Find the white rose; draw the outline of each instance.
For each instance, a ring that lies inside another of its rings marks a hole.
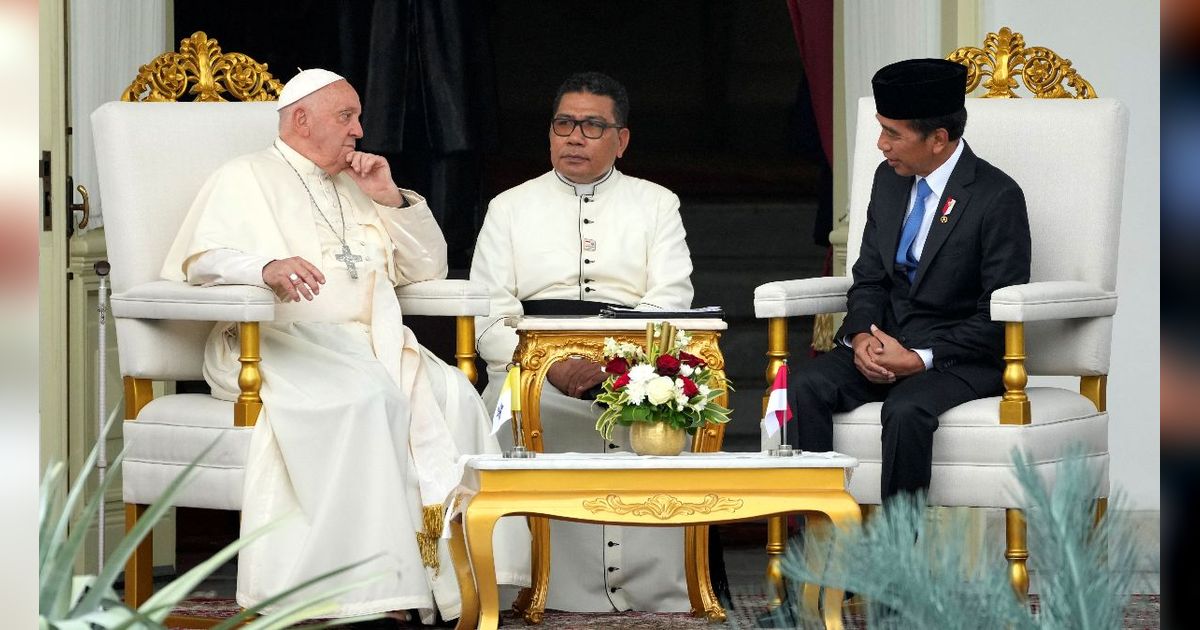
[[[646,394],[649,402],[656,405],[665,403],[674,399],[675,395],[675,388],[673,380],[669,377],[664,376],[660,376],[651,380],[646,383]]]
[[[679,369],[680,375],[687,377],[691,377],[695,369],[685,363],[681,363]]]

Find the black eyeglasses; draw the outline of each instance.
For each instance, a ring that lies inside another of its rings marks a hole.
[[[600,139],[608,128],[619,129],[624,128],[624,125],[612,124],[601,120],[589,119],[578,120],[566,117],[554,117],[551,122],[551,128],[554,134],[561,137],[568,137],[574,132],[575,128],[579,127],[584,137],[590,139]]]

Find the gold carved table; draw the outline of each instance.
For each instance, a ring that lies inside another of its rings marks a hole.
[[[846,490],[847,476],[858,460],[840,454],[809,454],[781,459],[760,453],[717,453],[687,453],[672,457],[647,457],[630,454],[543,453],[532,459],[507,459],[497,455],[471,456],[465,464],[462,524],[452,523],[456,541],[454,546],[463,604],[458,628],[496,629],[499,622],[499,605],[492,543],[494,526],[500,517],[514,515],[620,525],[697,526],[805,512],[822,515],[835,525],[860,522],[860,506]],[[694,615],[706,615],[716,622],[713,612],[721,609],[714,599],[706,602],[700,577],[707,577],[707,555],[687,567],[687,585]],[[841,590],[825,589],[823,618],[827,628],[841,628]],[[817,614],[817,592],[813,588],[802,600],[810,613]],[[464,528],[469,557],[467,562],[459,527]]]
[[[605,337],[645,346],[647,324],[661,322],[662,318],[635,319],[590,317],[522,317],[506,320],[505,324],[516,328],[519,340],[513,360],[521,366],[521,389],[523,405],[522,435],[517,435],[517,425],[513,423],[514,443],[526,446],[529,450],[541,453],[544,449],[540,410],[541,395],[547,372],[554,362],[580,356],[603,364],[602,351]],[[515,608],[522,613],[527,623],[541,623],[547,599],[550,564],[550,527],[546,518],[530,518],[532,540],[531,561],[532,585],[518,597]],[[725,614],[713,593],[708,570],[708,526],[695,526],[684,529],[685,569],[690,576],[698,566],[704,569],[700,580],[702,601],[692,600],[692,613],[706,616],[723,621]],[[723,320],[716,318],[665,319],[678,329],[684,330],[692,337],[688,352],[702,358],[713,371],[718,384],[725,384],[724,361],[718,343],[721,333],[728,327]],[[725,425],[709,425],[696,432],[692,445],[692,452],[714,452],[721,449]],[[728,408],[728,391],[715,402]]]

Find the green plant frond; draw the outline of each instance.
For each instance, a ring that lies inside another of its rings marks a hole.
[[[67,599],[62,596],[63,591],[70,588],[72,580],[72,570],[76,556],[82,547],[89,529],[104,498],[108,489],[115,481],[117,475],[109,475],[98,486],[92,497],[87,502],[84,509],[64,544],[53,544],[47,555],[47,564],[40,575],[39,610],[52,618],[65,615]],[[84,599],[91,597],[98,599],[104,594],[104,589],[111,589],[111,582],[101,582],[97,579],[93,582]],[[119,468],[124,459],[125,454],[123,450],[112,462],[113,468]],[[82,475],[72,491],[86,484],[87,475]],[[79,604],[71,600],[71,608]]]
[[[225,435],[219,435],[190,463],[171,482],[163,491],[158,501],[151,505],[133,527],[121,540],[97,577],[97,582],[103,585],[112,585],[119,574],[123,572],[125,564],[142,540],[173,505],[173,499],[184,485],[192,479],[196,467]],[[93,590],[78,605],[84,609],[94,608],[99,600],[99,595]]]
[[[803,546],[791,545],[782,566],[789,579],[841,588],[863,594],[879,627],[996,628],[1058,628],[1079,629],[1121,627],[1138,551],[1119,504],[1093,529],[1094,501],[1101,488],[1080,448],[1072,447],[1055,466],[1052,489],[1026,457],[1014,452],[1015,475],[1022,490],[1030,535],[1031,557],[1036,559],[1040,590],[1040,611],[1036,617],[1014,595],[1002,564],[996,562],[970,567],[966,518],[930,518],[921,501],[905,496],[895,497],[867,525],[820,533],[806,527]]]
[[[1123,508],[1123,497],[1118,496],[1110,501],[1110,510],[1097,526],[1093,526],[1095,499],[1102,494],[1098,477],[1089,471],[1082,447],[1074,445],[1056,469],[1053,489],[1044,482],[1024,456],[1015,452],[1013,459],[1025,496],[1031,542],[1031,553],[1037,557],[1042,588],[1040,617],[1049,628],[1091,628],[1118,627],[1122,624],[1134,573],[1132,569],[1141,554]]]
[[[54,507],[61,493],[60,481],[65,471],[65,465],[61,462],[54,462],[48,466],[43,478],[40,489],[40,500],[38,521],[39,525],[39,567],[44,566],[47,554],[51,548],[51,527],[57,519],[52,518]]]
[[[177,603],[187,597],[195,587],[247,545],[295,517],[295,514],[290,514],[256,529],[227,545],[211,557],[175,579],[169,584],[159,589],[139,607],[140,612],[161,623]]]
[[[371,575],[364,579],[329,590],[303,601],[288,605],[268,616],[259,617],[244,627],[250,630],[272,630],[276,628],[287,628],[300,621],[324,614],[336,608],[333,602],[335,597],[362,587],[384,577],[384,572]],[[320,575],[269,599],[241,613],[256,615],[271,603],[280,601],[285,598],[330,577],[349,571],[375,559],[380,556],[374,556],[353,564]],[[229,630],[237,626],[233,622],[233,617],[216,626],[211,630]]]
[[[321,630],[325,628],[339,627],[362,622],[388,618],[388,615],[384,613],[377,613],[369,615],[324,620],[319,623],[307,623],[303,626],[303,630]],[[252,630],[261,630],[253,626]]]
[[[382,554],[372,556],[313,577],[290,588],[274,595],[243,611],[215,626],[211,630],[225,630],[235,628],[240,623],[252,618],[267,608],[323,581],[356,569],[379,558]],[[386,574],[380,571],[365,578],[312,596],[304,601],[298,602],[272,614],[273,618],[289,611],[298,610],[305,606],[323,605],[337,596],[378,580]]]
[[[99,441],[91,450],[82,465],[76,480],[72,483],[67,495],[66,501],[58,514],[54,528],[48,539],[51,546],[48,556],[54,555],[53,550],[66,538],[71,519],[75,512],[86,491],[87,482],[95,468],[99,453]],[[111,425],[106,423],[101,435],[106,434]],[[54,562],[49,557],[47,561]]]

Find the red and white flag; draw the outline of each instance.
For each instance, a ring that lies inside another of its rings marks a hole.
[[[787,400],[787,367],[786,363],[779,367],[767,402],[766,411],[761,423],[769,436],[773,437],[781,428],[786,423],[792,419],[793,415]]]

